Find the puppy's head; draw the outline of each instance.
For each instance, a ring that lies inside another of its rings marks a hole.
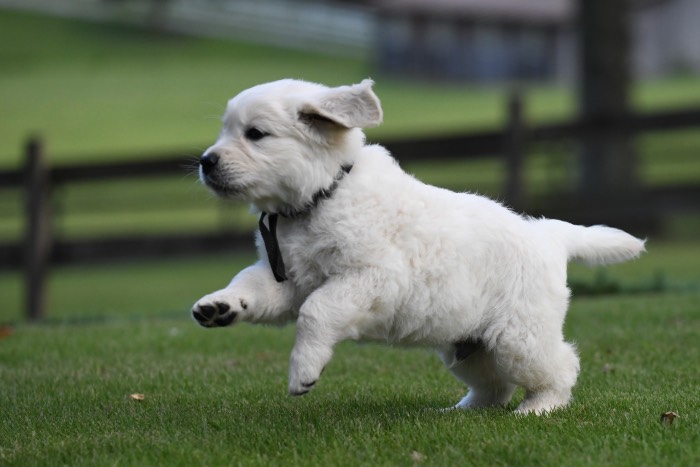
[[[366,80],[356,85],[330,88],[317,84],[294,80],[282,80],[257,86],[244,91],[229,101],[223,120],[223,128],[216,143],[206,150],[200,161],[200,179],[219,196],[241,199],[252,203],[263,211],[278,212],[306,205],[318,190],[327,187],[333,180],[342,165],[351,163],[364,143],[364,135],[360,129],[379,125],[382,120],[382,110],[378,99],[372,90],[373,81]]]

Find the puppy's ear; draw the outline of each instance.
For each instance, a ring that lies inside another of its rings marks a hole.
[[[300,119],[311,124],[326,124],[331,123],[344,128],[366,128],[378,126],[382,122],[383,114],[380,102],[372,89],[373,81],[369,79],[365,79],[359,84],[328,89],[311,96],[308,101],[303,103],[300,109]]]

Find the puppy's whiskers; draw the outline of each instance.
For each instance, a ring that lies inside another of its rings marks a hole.
[[[199,160],[199,156],[190,155],[186,155],[184,161],[178,166],[186,172],[186,176],[195,175],[193,176],[199,177],[199,167],[200,163]]]

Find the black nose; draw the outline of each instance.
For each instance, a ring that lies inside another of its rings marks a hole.
[[[200,165],[204,174],[208,174],[217,164],[219,160],[219,156],[213,152],[209,152],[205,154],[200,158]]]

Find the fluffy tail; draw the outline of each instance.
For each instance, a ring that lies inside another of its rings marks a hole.
[[[549,232],[564,246],[569,260],[578,260],[590,265],[602,265],[623,262],[638,257],[645,249],[645,242],[621,230],[599,225],[588,227],[571,224],[563,221],[547,219],[535,221]]]

